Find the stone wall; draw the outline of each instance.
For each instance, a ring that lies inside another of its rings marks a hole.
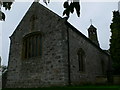
[[[71,72],[70,70],[71,78],[71,82],[73,85],[76,84],[80,84],[95,83],[95,79],[97,75],[102,75],[106,74],[106,72],[108,68],[108,59],[109,59],[108,55],[103,52],[102,51],[99,47],[97,47],[83,35],[73,27],[69,24],[67,25],[70,27],[68,31],[69,31],[69,35],[70,51],[70,66]],[[78,58],[77,53],[80,47],[81,48],[84,50],[85,54],[84,61],[85,59],[85,71],[83,72],[79,71],[79,69]],[[102,67],[101,62],[103,60],[104,65]]]
[[[120,75],[113,75],[113,84],[116,85],[120,85]]]
[[[67,70],[66,71],[68,65],[67,64],[67,46],[65,46],[66,40],[66,38],[64,34],[65,31],[64,31],[66,27],[62,26],[64,25],[64,20],[60,17],[55,14],[46,8],[41,5],[37,3],[34,3],[29,10],[17,28],[11,37],[10,36],[11,41],[9,58],[8,71],[7,83],[7,87],[35,87],[48,86],[55,85],[59,86],[62,85],[66,85],[68,81],[68,77],[66,73],[68,73]],[[32,33],[33,32],[40,32],[42,36],[41,44],[42,46],[42,55],[39,57],[35,57],[28,59],[23,59],[22,57],[23,51],[22,53],[23,45],[23,38],[30,33]]]

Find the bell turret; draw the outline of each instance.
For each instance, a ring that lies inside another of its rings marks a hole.
[[[97,36],[97,29],[91,24],[89,28],[88,29],[88,38],[97,45],[99,46],[99,44]]]

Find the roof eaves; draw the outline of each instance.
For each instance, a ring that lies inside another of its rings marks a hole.
[[[68,22],[65,23],[65,24],[74,31],[78,34],[80,35],[90,43],[100,51],[108,55],[110,55],[104,51],[93,42],[83,34],[73,26]]]

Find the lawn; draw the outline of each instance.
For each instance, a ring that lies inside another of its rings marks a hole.
[[[71,86],[57,87],[51,87],[37,88],[24,88],[26,90],[26,89],[31,90],[31,89],[34,90],[90,90],[88,89],[95,90],[120,90],[120,86],[118,85],[85,85],[83,86]],[[16,88],[16,90],[20,90],[18,89],[23,90],[23,88],[19,88],[20,89]],[[10,90],[15,90],[13,89],[7,89]],[[8,90],[6,89],[1,89],[4,90]]]

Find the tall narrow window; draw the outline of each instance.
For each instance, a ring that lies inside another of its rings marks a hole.
[[[77,56],[78,54],[78,59],[79,71],[83,71],[81,72],[85,71],[85,54],[82,48],[81,47],[78,51]]]
[[[36,57],[41,55],[41,45],[42,47],[41,42],[41,34],[39,33],[31,33],[33,34],[26,35],[23,40],[23,58],[26,59],[33,57]]]

